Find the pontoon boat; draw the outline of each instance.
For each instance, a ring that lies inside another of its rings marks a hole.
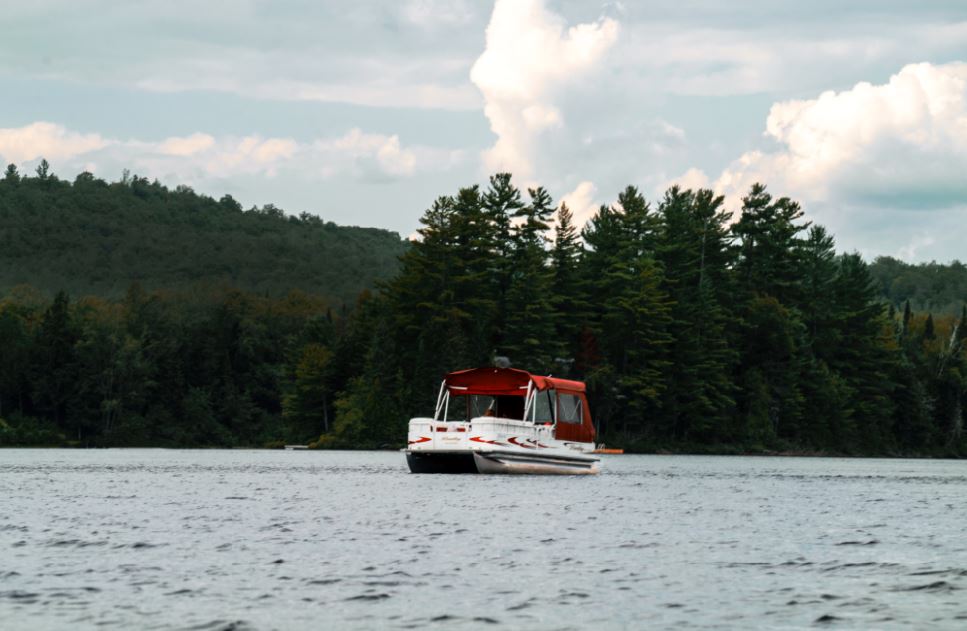
[[[447,374],[441,385],[433,418],[414,418],[409,421],[407,460],[412,473],[513,473],[592,474],[599,472],[599,458],[593,455],[595,432],[587,402],[585,384],[577,381],[534,375],[522,370],[507,368],[477,368]]]

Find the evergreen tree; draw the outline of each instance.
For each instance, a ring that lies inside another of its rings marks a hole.
[[[77,335],[71,315],[69,297],[63,292],[58,292],[51,305],[43,315],[35,343],[36,359],[33,363],[34,371],[33,380],[36,385],[36,397],[38,407],[47,414],[59,425],[65,425],[68,418],[68,409],[76,381],[75,350],[74,346],[77,340]],[[79,441],[83,440],[87,424],[71,418],[72,422],[70,428]]]
[[[606,327],[615,327],[609,335],[616,343],[623,340],[624,345],[619,352],[616,347],[615,362],[620,393],[626,402],[625,417],[620,426],[623,433],[640,436],[656,437],[662,427],[658,420],[664,392],[667,386],[667,369],[672,365],[668,348],[672,340],[669,333],[671,302],[661,288],[662,277],[659,266],[649,257],[638,263],[636,273],[628,278],[629,288],[613,299],[613,305],[607,306],[602,320]]]
[[[353,448],[367,447],[374,448],[397,444],[406,431],[406,403],[411,397],[402,368],[390,358],[398,357],[388,322],[385,318],[377,317],[363,368],[359,375],[351,379],[346,390],[336,402],[336,417],[332,434],[321,436],[320,443],[324,445]]]
[[[462,188],[455,199],[453,219],[454,241],[455,247],[452,253],[456,273],[448,280],[453,289],[455,308],[448,314],[449,319],[456,322],[463,333],[463,343],[468,350],[469,358],[473,364],[483,364],[493,351],[495,331],[499,332],[504,313],[501,309],[500,289],[492,281],[494,274],[493,244],[495,240],[495,222],[484,204],[478,186]]]
[[[724,199],[708,190],[686,191],[673,187],[666,192],[659,209],[662,221],[658,241],[658,257],[664,269],[664,287],[673,302],[669,332],[673,339],[669,352],[674,361],[666,372],[669,385],[664,397],[664,414],[669,423],[666,433],[679,439],[718,442],[726,440],[735,404],[732,374],[738,357],[730,343],[732,315],[729,308],[732,290],[731,269],[735,261],[728,226],[730,216],[722,207]]]
[[[7,185],[14,186],[20,182],[20,177],[16,165],[11,163],[6,168],[2,182]]]
[[[671,302],[662,287],[662,272],[654,257],[659,221],[637,189],[628,186],[619,196],[617,208],[603,207],[582,232],[589,249],[584,257],[589,290],[586,299],[595,308],[588,325],[593,338],[587,341],[600,350],[600,360],[595,366],[586,366],[589,385],[599,398],[623,401],[621,406],[606,403],[603,421],[608,424],[610,413],[618,416],[612,427],[622,435],[655,437],[660,426],[658,415],[666,385],[670,337],[669,332]]]
[[[837,275],[837,263],[833,237],[829,235],[822,226],[811,226],[798,249],[802,267],[804,295],[809,297],[800,306],[811,349],[820,359],[827,360],[840,343],[838,332],[831,321],[831,314],[835,307],[834,285]]]
[[[0,420],[16,410],[22,415],[30,381],[29,377],[26,373],[29,363],[30,342],[25,320],[8,308],[0,308],[0,380]]]
[[[893,430],[888,424],[893,415],[888,365],[898,359],[888,350],[893,341],[891,326],[885,319],[883,304],[879,301],[867,266],[858,254],[848,254],[841,257],[833,290],[835,309],[833,326],[837,331],[837,339],[848,342],[838,344],[830,359],[831,366],[842,375],[855,393],[854,416],[858,431],[862,433],[860,440],[864,446],[878,451],[891,447]]]
[[[330,349],[318,344],[311,343],[302,348],[296,368],[291,390],[283,397],[282,408],[283,418],[292,426],[292,435],[312,437],[328,433],[330,428],[329,413],[330,394],[328,387],[330,377],[328,373],[332,356]]]
[[[580,334],[590,316],[590,305],[582,298],[588,292],[582,285],[584,280],[579,272],[583,250],[577,230],[573,223],[573,216],[566,204],[562,202],[558,210],[558,219],[555,229],[554,245],[551,254],[551,266],[553,278],[551,286],[551,295],[555,312],[556,338],[562,345],[562,354],[569,365],[566,372],[573,371],[579,347]]]
[[[741,217],[732,230],[740,242],[740,255],[737,266],[740,281],[746,292],[772,295],[785,305],[798,304],[800,278],[799,251],[799,233],[808,228],[809,223],[797,223],[804,215],[799,205],[786,197],[774,199],[762,184],[755,184],[743,201]]]
[[[494,343],[499,345],[503,336],[503,317],[507,312],[506,300],[510,288],[514,262],[513,257],[515,242],[512,235],[511,221],[525,206],[520,191],[513,185],[511,173],[497,173],[489,178],[489,186],[481,198],[482,209],[488,223],[487,237],[489,241],[486,248],[488,255],[488,275],[493,287],[487,292],[494,300],[496,319],[493,324],[495,333]]]
[[[754,184],[743,202],[741,218],[731,228],[739,243],[739,254],[735,269],[743,303],[737,310],[743,322],[740,345],[744,352],[740,364],[740,409],[744,410],[745,420],[739,423],[739,431],[753,441],[768,441],[774,438],[795,439],[803,433],[804,403],[800,380],[809,362],[808,342],[799,307],[803,304],[802,241],[798,235],[809,226],[799,222],[804,214],[798,204],[787,198],[773,198],[762,184]],[[823,247],[821,233],[815,233],[817,241],[813,249],[818,255]]]
[[[50,171],[50,165],[46,159],[41,159],[39,164],[35,171],[36,173],[37,179],[43,182],[53,177]]]
[[[520,366],[536,372],[546,373],[553,372],[554,359],[563,355],[563,348],[556,336],[556,313],[553,307],[552,287],[553,277],[547,263],[548,258],[546,233],[549,229],[548,221],[555,210],[551,199],[545,188],[529,189],[531,202],[517,211],[514,216],[517,220],[512,235],[514,245],[510,283],[507,295],[503,343],[499,350]]]

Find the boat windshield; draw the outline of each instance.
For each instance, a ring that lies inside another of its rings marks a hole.
[[[524,409],[524,398],[520,396],[500,395],[494,396],[470,394],[471,395],[450,394],[445,420],[449,422],[458,421],[468,421],[476,417],[496,417],[522,420]]]

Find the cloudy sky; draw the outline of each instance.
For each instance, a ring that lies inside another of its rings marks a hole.
[[[653,200],[670,182],[717,188],[734,203],[753,181],[764,181],[773,192],[801,200],[810,218],[832,229],[841,249],[919,260],[967,259],[967,3],[962,1],[816,0],[807,3],[766,0],[583,1],[571,0],[376,0],[353,3],[332,0],[128,0],[0,0],[0,159],[31,169],[45,156],[59,175],[70,178],[85,169],[113,181],[123,169],[218,196],[229,192],[245,205],[273,203],[293,213],[307,211],[338,223],[387,227],[408,236],[434,197],[508,169],[521,185],[541,183],[585,218],[627,184],[636,184]]]

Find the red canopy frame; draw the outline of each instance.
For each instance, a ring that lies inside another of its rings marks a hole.
[[[586,391],[585,384],[578,381],[535,375],[523,370],[508,368],[476,368],[449,373],[445,376],[444,384],[454,394],[507,395],[519,396],[523,397],[527,395],[529,385],[539,390],[555,389],[575,393],[582,393]]]

